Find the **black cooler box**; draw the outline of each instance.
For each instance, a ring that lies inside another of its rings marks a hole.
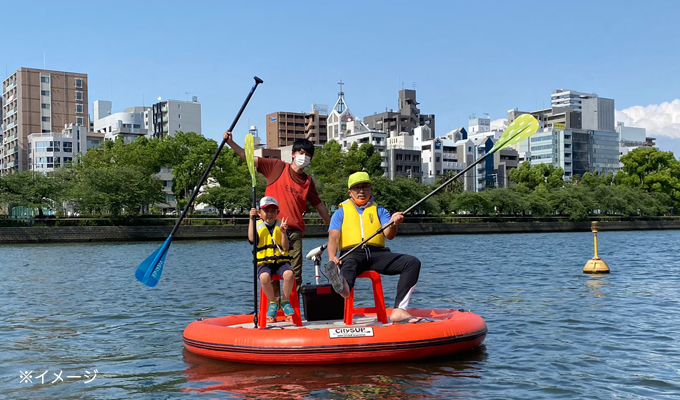
[[[301,287],[301,293],[303,301],[304,313],[304,317],[307,321],[330,320],[342,320],[344,316],[344,298],[335,292],[330,284],[313,285],[309,283]]]

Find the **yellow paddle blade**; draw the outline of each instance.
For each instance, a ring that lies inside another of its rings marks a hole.
[[[512,122],[498,140],[490,152],[494,152],[513,144],[515,144],[531,136],[537,132],[538,128],[538,121],[530,114],[523,114]]]
[[[256,179],[254,163],[254,144],[253,135],[249,133],[245,139],[245,144],[244,148],[246,156],[246,160],[249,171],[251,176],[252,182],[252,187],[256,187]]]

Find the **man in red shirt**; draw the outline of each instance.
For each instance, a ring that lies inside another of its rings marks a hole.
[[[300,288],[302,281],[302,238],[305,228],[303,213],[307,210],[307,200],[315,207],[326,224],[330,224],[330,216],[326,206],[320,199],[313,181],[303,170],[309,164],[314,153],[314,145],[308,139],[299,139],[294,142],[292,150],[292,162],[288,163],[277,159],[254,157],[254,166],[267,180],[265,195],[273,197],[279,202],[279,218],[286,218],[289,226],[288,230],[290,247],[289,254],[291,258],[291,265],[296,278],[297,287]],[[235,143],[231,132],[226,131],[223,136],[227,143],[241,159],[245,160],[245,152],[239,145]],[[279,297],[279,288],[278,281],[274,281],[276,296]]]

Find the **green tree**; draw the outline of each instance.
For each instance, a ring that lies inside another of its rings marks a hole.
[[[209,188],[196,199],[196,203],[206,203],[214,207],[218,210],[219,216],[223,218],[223,211],[226,209],[230,210],[241,209],[249,209],[252,205],[252,186],[248,187],[230,188],[215,186]]]
[[[680,202],[680,163],[674,157],[672,152],[664,152],[654,148],[638,148],[621,157],[621,161],[623,164],[623,170],[617,174],[614,180],[616,184],[631,187],[639,187],[648,192],[664,193],[676,207]]]
[[[125,143],[121,137],[114,141],[107,141],[100,147],[93,149],[78,157],[76,162],[62,174],[61,179],[70,182],[69,196],[75,203],[76,210],[99,214],[110,214],[113,219],[123,215],[137,215],[147,206],[164,200],[161,182],[153,176],[163,166],[161,139],[148,139],[141,137],[130,143]]]
[[[54,209],[56,202],[60,197],[63,188],[58,185],[56,180],[47,175],[40,172],[28,171],[19,172],[0,176],[0,202],[15,206],[23,206],[31,208],[37,208],[40,217],[43,217],[43,208]]]
[[[571,220],[582,220],[587,219],[588,215],[594,206],[587,187],[579,185],[570,185],[565,187],[556,189],[551,191],[548,196],[548,203],[552,209],[561,215],[568,215]]]
[[[100,214],[108,213],[114,219],[124,215],[139,215],[144,207],[164,199],[161,181],[149,174],[144,167],[132,165],[112,165],[108,167],[92,168],[82,168],[78,170],[72,194],[77,210]]]
[[[490,203],[492,208],[495,208],[495,212],[501,215],[508,214],[512,214],[512,215],[525,212],[526,206],[525,201],[521,191],[510,188],[501,188],[497,189],[489,189],[482,192]]]
[[[165,138],[159,146],[164,152],[163,159],[173,170],[173,183],[172,190],[178,202],[178,206],[182,207],[188,200],[199,183],[200,179],[208,166],[218,147],[218,144],[214,140],[206,138],[199,134],[192,132],[177,132],[174,137]],[[228,162],[225,156],[224,163]]]
[[[549,198],[550,192],[545,185],[541,185],[533,191],[526,190],[528,191],[524,194],[525,204],[525,210],[533,216],[545,216],[554,214],[554,210],[549,203]]]
[[[464,192],[456,196],[454,201],[453,208],[459,212],[469,212],[473,215],[484,214],[490,214],[493,210],[493,205],[483,193],[468,191],[468,192]]]
[[[357,142],[354,142],[348,151],[345,160],[345,165],[344,176],[348,176],[355,172],[361,171],[365,171],[371,176],[382,176],[384,172],[381,166],[382,161],[379,152],[376,152],[374,146],[369,143],[364,143],[359,147]]]
[[[532,166],[528,161],[523,163],[520,167],[509,171],[509,180],[533,190],[540,185],[543,184],[550,188],[556,188],[564,186],[564,182],[563,178],[564,174],[564,170],[560,167],[555,167],[551,164],[540,164]]]
[[[415,179],[398,176],[393,180],[383,177],[372,177],[373,194],[377,202],[391,212],[402,212],[409,208],[429,193],[428,186],[420,184]],[[415,210],[413,214],[439,212],[439,207],[438,202],[431,197]]]

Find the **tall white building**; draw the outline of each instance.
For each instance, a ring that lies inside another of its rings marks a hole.
[[[134,107],[126,109],[122,112],[112,113],[112,105],[111,101],[96,100],[93,105],[94,116],[93,127],[94,131],[105,135],[105,140],[115,140],[118,136],[122,136],[126,144],[132,142],[141,136],[145,136],[148,132],[145,126],[145,113],[148,107]]]
[[[176,132],[180,131],[185,132],[194,132],[200,134],[202,133],[201,122],[201,105],[198,101],[196,96],[193,96],[192,101],[165,100],[152,105],[152,109],[146,112],[146,117],[148,124],[148,128],[149,136],[156,137],[162,137],[167,135],[174,136]]]
[[[551,95],[551,103],[552,107],[569,107],[582,114],[581,129],[588,130],[615,131],[615,104],[614,99],[600,97],[596,94],[587,93],[563,89],[556,89]]]
[[[86,153],[90,148],[99,146],[103,140],[103,134],[91,133],[88,134],[86,127],[73,124],[65,125],[63,132],[52,132],[34,133],[28,136],[28,169],[41,172],[50,172],[57,168],[67,165],[73,161],[78,153]]]

